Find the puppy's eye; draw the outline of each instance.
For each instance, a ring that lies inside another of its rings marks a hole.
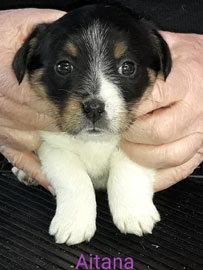
[[[66,75],[72,72],[73,70],[73,66],[67,61],[65,60],[60,62],[56,65],[56,69],[57,73],[59,73],[61,75]]]
[[[136,67],[134,63],[130,61],[127,61],[125,62],[119,67],[118,72],[122,75],[126,77],[128,77],[134,75],[136,71]]]

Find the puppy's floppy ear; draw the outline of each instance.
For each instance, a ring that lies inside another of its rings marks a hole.
[[[41,33],[47,28],[47,24],[40,24],[42,25],[38,25],[31,34],[26,40],[23,45],[17,52],[14,58],[12,65],[14,72],[19,83],[19,85],[22,81],[24,77],[26,70],[27,66],[32,55],[36,46],[37,40],[38,40]]]
[[[172,65],[171,54],[168,45],[161,35],[158,31],[155,25],[151,21],[147,20],[143,17],[139,19],[142,25],[147,32],[150,39],[149,42],[152,46],[153,54],[155,57],[155,62],[156,70],[158,71],[162,71],[165,81],[171,70]]]
[[[171,54],[168,45],[161,35],[160,35],[156,29],[153,29],[153,36],[154,36],[156,40],[155,43],[155,49],[157,52],[159,59],[160,70],[162,71],[164,76],[164,80],[166,80],[166,79],[169,74],[171,70],[172,65]]]

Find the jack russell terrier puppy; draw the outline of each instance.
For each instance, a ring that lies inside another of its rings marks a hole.
[[[153,25],[148,22],[139,19],[130,11],[113,6],[99,4],[86,6],[73,10],[53,23],[38,25],[19,50],[16,55],[13,62],[13,69],[20,84],[26,74],[32,89],[42,98],[50,101],[55,108],[54,115],[60,131],[56,132],[40,131],[42,143],[37,153],[41,161],[43,171],[55,190],[57,205],[56,212],[49,229],[50,234],[54,236],[57,243],[77,244],[92,239],[96,229],[96,210],[95,189],[107,189],[110,209],[114,223],[121,232],[135,234],[140,236],[144,233],[151,233],[154,226],[160,219],[159,213],[153,203],[153,182],[155,178],[155,170],[143,167],[134,162],[121,150],[119,143],[122,135],[136,119],[134,111],[137,105],[152,86],[159,72],[163,74],[165,80],[171,69],[171,56],[167,44]],[[13,171],[20,180],[26,180],[26,174],[14,167]]]

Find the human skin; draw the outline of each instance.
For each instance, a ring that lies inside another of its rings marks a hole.
[[[192,34],[178,34],[166,32],[161,33],[169,45],[171,51],[173,63],[172,70],[165,83],[161,75],[157,79],[151,95],[138,108],[137,112],[139,116],[137,120],[124,136],[122,143],[122,147],[133,160],[142,165],[157,169],[156,181],[154,187],[155,191],[159,191],[163,189],[167,188],[190,175],[194,170],[203,160],[203,108],[202,104],[203,98],[203,36]]]
[[[49,116],[49,112],[51,109],[51,105],[47,102],[38,98],[31,90],[26,79],[19,85],[12,69],[12,61],[17,51],[22,45],[24,41],[32,31],[37,24],[53,22],[65,14],[65,12],[55,10],[25,9],[0,11],[0,34],[1,38],[0,43],[0,152],[15,166],[25,171],[30,176],[38,181],[42,185],[53,193],[49,183],[41,171],[40,161],[33,151],[39,148],[40,143],[39,130],[56,130],[56,126],[53,119]]]
[[[157,169],[156,180],[154,188],[158,191],[166,188],[187,177],[203,160],[203,108],[202,104],[203,94],[202,88],[203,82],[203,37],[199,35],[161,32],[168,43],[171,50],[173,61],[173,68],[165,83],[159,75],[151,94],[139,106],[136,110],[137,119],[132,127],[123,136],[121,146],[131,158],[139,164]],[[15,54],[36,24],[53,21],[64,15],[64,12],[55,10],[25,9],[21,10],[0,11],[0,32],[1,36],[0,45],[0,152],[15,166],[23,170],[29,175],[54,194],[54,192],[46,178],[42,173],[39,158],[33,153],[40,145],[39,130],[57,130],[55,122],[49,114],[52,105],[45,100],[40,100],[30,88],[26,77],[19,86],[12,69],[11,64]]]

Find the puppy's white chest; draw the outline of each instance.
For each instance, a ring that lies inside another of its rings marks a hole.
[[[117,146],[119,139],[118,137],[112,137],[108,140],[102,141],[87,141],[76,139],[72,137],[59,133],[41,132],[42,137],[46,146],[43,147],[43,153],[41,156],[42,150],[41,152],[39,148],[39,154],[40,158],[43,158],[42,155],[47,159],[50,151],[51,154],[51,149],[57,149],[63,153],[65,153],[67,160],[61,160],[55,162],[73,162],[72,157],[76,158],[80,164],[90,177],[92,181],[95,188],[105,188],[107,182],[110,166],[110,162],[112,154],[115,150]],[[48,155],[43,155],[46,150]]]
[[[111,155],[114,150],[115,146],[115,144],[111,145],[111,143],[103,143],[105,142],[99,143],[92,143],[86,142],[88,143],[82,143],[80,149],[76,149],[76,151],[79,150],[78,153],[82,162],[84,165],[87,172],[92,179],[92,180],[94,184],[97,180],[101,180],[101,178],[107,178],[109,170],[110,163],[110,159]]]

